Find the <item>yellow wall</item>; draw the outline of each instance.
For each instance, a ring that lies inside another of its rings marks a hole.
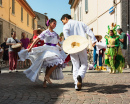
[[[9,21],[9,0],[2,0],[2,6],[0,6],[0,18],[2,18],[8,21]]]
[[[27,11],[28,10],[24,10],[27,8],[23,8],[23,21],[21,21],[21,6],[17,0],[15,0],[15,14],[12,14],[12,0],[2,0],[2,7],[0,7],[0,17],[14,24],[18,27],[24,30],[25,31],[30,32],[28,33],[33,34],[32,21],[33,16],[30,15]],[[27,12],[29,15],[29,26],[27,26]],[[35,28],[37,28],[37,21],[35,18]],[[9,11],[9,4],[10,6],[10,14]]]

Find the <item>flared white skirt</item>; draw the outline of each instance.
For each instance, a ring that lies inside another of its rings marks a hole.
[[[25,61],[26,59],[30,59],[32,63],[32,65],[26,70],[24,72],[29,79],[34,82],[37,80],[41,69],[44,68],[44,72],[45,72],[47,67],[54,67],[52,66],[57,65],[57,67],[53,72],[51,76],[52,79],[56,80],[63,79],[63,75],[62,70],[65,66],[65,62],[64,64],[65,59],[67,56],[61,48],[57,46],[53,46],[43,45],[43,46],[32,48],[32,51],[28,53],[28,51],[26,50],[21,50],[18,54],[20,58],[21,61]]]

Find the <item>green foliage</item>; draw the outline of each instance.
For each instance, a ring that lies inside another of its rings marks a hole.
[[[61,32],[59,36],[62,37],[63,36],[63,32]]]

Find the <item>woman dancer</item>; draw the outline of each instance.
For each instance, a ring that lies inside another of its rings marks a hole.
[[[122,60],[124,60],[122,56],[121,49],[119,45],[119,36],[114,34],[114,31],[112,30],[110,30],[109,35],[107,35],[105,36],[107,47],[105,54],[105,64],[111,67],[111,72],[109,73],[116,73],[117,70],[119,73],[122,73],[122,68],[124,64],[124,61]]]
[[[28,50],[30,57],[33,57],[32,64],[29,69],[28,69],[25,71],[24,72],[29,79],[34,82],[36,81],[39,75],[40,70],[44,67],[45,71],[45,75],[43,85],[43,87],[47,87],[46,84],[46,80],[48,83],[52,83],[50,79],[50,76],[53,79],[60,80],[58,79],[63,79],[63,76],[62,69],[64,66],[64,62],[66,57],[63,57],[62,52],[60,52],[61,48],[58,46],[57,46],[59,39],[59,38],[56,32],[53,31],[53,30],[56,26],[56,21],[55,19],[51,19],[47,21],[47,26],[49,26],[49,29],[46,30],[41,33],[33,42]],[[44,40],[45,44],[42,46],[37,47],[33,48],[33,46],[40,40]],[[22,59],[24,56],[28,56],[26,51],[21,52],[23,51],[19,52],[19,55]]]

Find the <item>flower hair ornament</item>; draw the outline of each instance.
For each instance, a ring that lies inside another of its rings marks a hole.
[[[46,21],[46,26],[50,26],[49,25],[50,20],[48,19],[47,23]]]
[[[110,27],[108,24],[108,30],[107,34],[109,35],[110,30],[113,30],[114,34],[118,35],[117,34],[117,28],[119,27],[120,29],[120,25],[115,25],[117,24],[112,23]]]

